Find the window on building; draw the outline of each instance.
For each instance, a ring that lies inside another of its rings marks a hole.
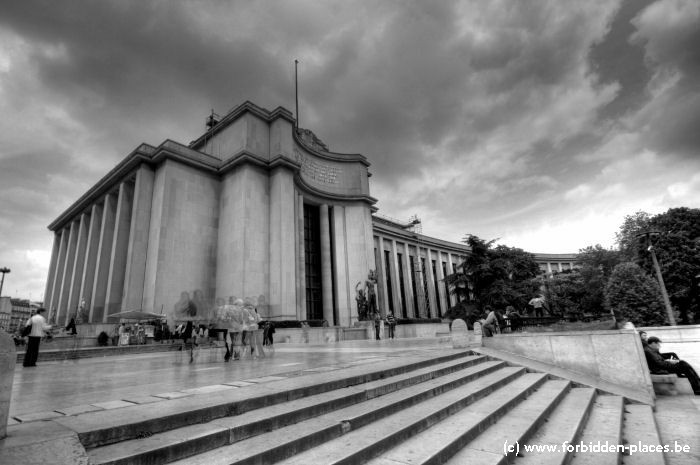
[[[306,299],[306,303],[307,319],[323,319],[321,267],[320,215],[319,207],[305,204],[304,207],[304,232],[305,254]]]
[[[384,250],[385,273],[386,277],[387,297],[389,311],[393,313],[394,311],[393,292],[392,287],[391,266],[390,268],[391,258],[391,254],[389,250]]]

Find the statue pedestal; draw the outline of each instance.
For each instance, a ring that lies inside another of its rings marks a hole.
[[[12,337],[7,333],[1,330],[0,335],[0,372],[3,376],[0,376],[0,439],[7,437],[7,426],[9,418],[10,401],[12,392],[13,380],[16,361],[16,349]]]

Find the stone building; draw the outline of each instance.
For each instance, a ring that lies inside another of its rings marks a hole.
[[[361,154],[334,153],[310,131],[296,128],[292,113],[281,107],[270,111],[247,101],[217,121],[213,119],[204,135],[186,145],[168,139],[157,146],[141,144],[48,226],[55,236],[44,300],[51,318],[61,325],[78,313],[91,323],[112,322],[109,316],[124,310],[138,309],[167,315],[170,322],[183,319],[212,320],[216,309],[238,297],[254,300],[262,317],[277,320],[325,320],[331,325],[349,326],[359,319],[357,294],[375,295],[379,312],[393,311],[399,316],[440,317],[454,301],[441,281],[467,253],[467,246],[424,236],[407,225],[374,215],[376,199],[370,195],[368,160]]]

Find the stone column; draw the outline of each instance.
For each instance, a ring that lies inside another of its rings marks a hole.
[[[11,396],[13,383],[14,371],[16,364],[16,350],[14,342],[11,336],[4,331],[0,331],[0,373],[3,373],[0,377],[0,440],[7,436],[7,426],[9,418],[9,413]]]
[[[437,286],[436,293],[439,299],[440,299],[442,311],[440,317],[447,311],[449,307],[449,303],[447,299],[448,296],[445,294],[444,277],[443,269],[442,264],[442,254],[438,249],[436,252],[437,255],[436,260]]]
[[[50,312],[50,304],[52,297],[53,293],[53,289],[55,277],[59,251],[61,242],[61,238],[59,232],[54,232],[54,240],[52,249],[52,253],[50,263],[44,295],[42,300],[49,309]]]
[[[327,320],[329,325],[334,325],[333,312],[332,277],[331,249],[330,232],[328,204],[322,204],[320,207],[320,225],[321,247],[321,254],[322,290],[323,318]]]
[[[60,299],[61,287],[63,279],[66,251],[68,246],[69,232],[66,228],[63,228],[60,233],[61,238],[57,263],[54,273],[54,281],[52,286],[53,288],[50,302],[48,302],[49,308],[48,307],[49,318],[57,312]]]
[[[71,283],[73,275],[73,267],[75,262],[75,258],[79,227],[77,221],[72,221],[71,223],[67,250],[62,279],[61,282],[61,288],[58,307],[57,306],[56,324],[62,324],[66,319],[69,312],[68,306]]]
[[[105,318],[113,313],[117,313],[122,310],[122,301],[124,286],[129,239],[129,235],[131,227],[131,217],[133,198],[133,193],[132,186],[123,181],[120,185],[116,213],[116,218],[114,228],[114,235],[112,243],[109,273],[107,283],[107,291],[105,301]]]
[[[448,275],[453,274],[454,272],[454,268],[452,260],[452,254],[448,252],[447,257],[447,267],[448,267],[447,271]],[[451,307],[451,301],[449,293],[448,293],[447,297],[448,301],[448,303]],[[458,303],[458,297],[455,293],[456,299],[454,300],[456,300],[455,304]]]
[[[409,252],[409,247],[407,241],[404,244],[404,251],[403,256],[405,261],[404,264],[404,276],[401,278],[404,279],[404,287],[406,291],[406,301],[407,315],[410,319],[416,316],[416,310],[414,307],[414,296],[412,284],[411,259]]]
[[[268,260],[269,264],[269,311],[272,315],[261,315],[265,318],[271,316],[281,316],[288,318],[296,316],[296,252],[295,232],[297,228],[297,218],[295,214],[296,200],[293,175],[288,168],[277,168],[270,175],[270,200],[269,221],[270,227]]]
[[[80,289],[82,280],[86,249],[89,223],[89,216],[84,213],[80,217],[75,257],[70,287],[65,324],[69,322],[71,317],[75,316],[77,319],[77,313],[80,303]]]
[[[388,296],[386,279],[388,271],[385,266],[384,251],[384,238],[381,236],[377,236],[376,253],[375,258],[376,262],[377,276],[378,281],[377,286],[377,305],[380,315],[385,314],[388,309]],[[369,315],[371,319],[373,315]]]
[[[336,297],[337,319],[336,324],[342,326],[351,326],[353,314],[355,314],[355,303],[354,286],[350,285],[348,257],[348,240],[346,224],[346,210],[344,206],[334,206],[332,215],[333,225],[332,232],[334,237],[333,246],[334,268],[333,272],[336,279],[335,285]]]
[[[417,244],[416,246],[415,267],[416,271],[415,275],[418,306],[416,310],[416,317],[421,318],[427,318],[427,301],[425,293],[426,289],[425,284],[427,280],[426,275],[427,260],[423,259],[421,249]],[[425,267],[423,266],[425,261]]]
[[[154,172],[146,165],[141,165],[136,174],[133,196],[133,203],[128,244],[124,288],[124,309],[141,309],[148,311],[155,312],[154,307],[144,308],[143,300],[149,235],[154,181]]]
[[[100,234],[96,266],[96,270],[94,278],[91,303],[90,304],[90,321],[97,322],[105,322],[105,300],[107,289],[107,283],[110,266],[111,247],[113,240],[116,209],[116,200],[114,194],[107,194],[104,199],[103,212],[100,229]]]
[[[97,257],[99,249],[100,227],[102,220],[102,207],[96,203],[91,209],[89,230],[87,240],[85,258],[83,268],[83,273],[81,278],[80,299],[85,301],[89,312],[91,313],[91,309],[92,293],[96,268]],[[88,316],[88,321],[92,323],[92,321]]]
[[[298,272],[297,277],[297,318],[300,320],[307,320],[306,301],[305,248],[304,223],[304,200],[303,195],[298,194],[296,207],[297,215],[297,225],[296,229],[297,241],[297,268]]]
[[[433,272],[432,261],[432,253],[431,249],[426,249],[427,254],[426,260],[428,291],[431,309],[430,314],[433,318],[438,316],[438,305],[437,301],[438,297],[437,290],[435,287],[435,277]]]
[[[401,315],[402,305],[403,298],[400,291],[400,281],[402,278],[399,274],[398,260],[395,240],[391,240],[390,245],[391,268],[392,284],[392,292],[394,304],[393,312],[395,316]]]

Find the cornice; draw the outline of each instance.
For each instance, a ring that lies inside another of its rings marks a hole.
[[[48,226],[49,230],[55,231],[62,228],[66,223],[79,214],[88,206],[94,203],[114,188],[115,184],[123,179],[141,163],[150,161],[150,160],[157,149],[149,144],[142,143],[111,170]]]
[[[384,237],[390,237],[396,239],[412,244],[417,244],[425,248],[448,250],[466,255],[470,253],[470,248],[466,244],[455,243],[432,237],[406,230],[389,226],[379,222],[373,217],[373,231]]]

